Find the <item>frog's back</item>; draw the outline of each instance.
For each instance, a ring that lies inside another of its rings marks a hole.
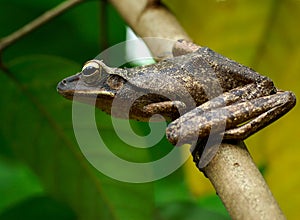
[[[128,69],[127,78],[126,78],[132,85],[152,93],[162,93],[172,97],[176,97],[176,94],[183,94],[185,89],[193,98],[198,105],[208,100],[234,88],[246,85],[246,84],[264,79],[264,77],[257,79],[257,74],[255,71],[225,57],[215,52],[208,48],[204,48],[204,47],[195,52],[168,59],[162,61],[155,64]]]
[[[179,98],[188,93],[193,98],[198,105],[206,101],[210,98],[218,95],[223,91],[219,91],[220,86],[219,85],[218,78],[212,67],[197,53],[191,53],[184,55],[164,60],[155,64],[128,69],[128,74],[126,79],[132,84],[137,87],[145,90],[151,93],[157,93],[162,94],[173,99]]]

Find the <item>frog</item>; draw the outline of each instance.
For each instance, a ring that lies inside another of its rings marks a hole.
[[[295,106],[296,98],[293,92],[281,90],[276,87],[271,79],[257,72],[251,68],[241,64],[218,53],[209,48],[192,44],[191,50],[183,50],[175,44],[172,52],[173,56],[151,64],[129,68],[109,67],[102,60],[94,59],[85,63],[81,71],[62,80],[57,86],[57,90],[64,98],[72,100],[75,95],[77,101],[90,104],[115,117],[143,121],[147,121],[155,115],[161,115],[163,119],[170,121],[166,129],[166,137],[171,144],[178,146],[185,144],[191,144],[200,140],[204,140],[213,133],[222,136],[222,140],[243,140],[247,138],[283,116]]]

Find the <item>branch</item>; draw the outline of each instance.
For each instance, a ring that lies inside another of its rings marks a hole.
[[[220,148],[215,157],[211,161],[203,170],[203,171],[212,183],[228,212],[233,219],[285,219],[283,214],[261,174],[254,163],[244,143],[240,142],[241,143],[225,143],[221,144]]]
[[[244,143],[241,142],[237,143],[222,143],[216,155],[205,168],[202,169],[213,185],[215,189],[228,211],[232,219],[285,219],[285,218],[262,176],[253,161]],[[161,37],[176,40],[182,39],[191,40],[185,32],[176,19],[169,11],[156,0],[109,0],[111,2],[135,32],[142,37]],[[153,45],[148,45],[152,51],[156,54],[168,49],[166,46],[162,45],[158,51]],[[192,44],[187,44],[182,48],[183,53],[193,51]]]
[[[173,40],[174,41],[180,39],[191,40],[187,34],[181,26],[173,15],[162,5],[156,0],[127,0],[123,1],[117,0],[110,0],[110,1],[118,11],[125,20],[130,27],[134,30],[136,34],[144,38],[147,37],[153,37]],[[144,40],[153,54],[154,57],[159,57],[161,58],[166,55],[166,51],[171,49],[173,45],[166,45],[166,41],[156,41],[154,46],[152,41],[147,42],[147,39]]]
[[[13,33],[4,38],[0,39],[0,52],[1,52],[16,41],[28,34],[39,27],[56,17],[72,7],[86,0],[66,0],[66,1],[51,9],[46,12],[39,17],[24,26]]]

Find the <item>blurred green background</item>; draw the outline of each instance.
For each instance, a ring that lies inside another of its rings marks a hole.
[[[0,103],[1,126],[0,131],[0,219],[163,219],[229,219],[229,216],[207,180],[194,167],[191,161],[168,177],[155,182],[144,184],[132,184],[119,182],[111,179],[96,171],[86,160],[78,148],[72,128],[71,114],[72,108],[71,102],[60,97],[56,91],[56,85],[62,79],[77,72],[85,61],[93,58],[104,49],[126,39],[125,24],[114,9],[100,1],[86,1],[21,39],[1,53],[2,61],[7,70],[0,69],[1,96]],[[299,38],[300,0],[275,0],[257,1],[235,0],[219,1],[165,0],[164,2],[174,13],[183,26],[196,43],[207,46],[230,58],[251,67],[273,79],[277,87],[295,92],[299,97],[300,49]],[[291,112],[265,129],[246,140],[248,148],[257,164],[261,169],[274,195],[288,219],[297,219],[300,202],[299,142],[300,136],[297,127],[300,111],[297,105]],[[39,1],[35,0],[0,0],[0,38],[6,36],[62,1],[58,0]],[[164,139],[151,151],[141,151],[128,154],[124,143],[120,140],[109,138],[114,134],[110,122],[110,117],[99,111],[95,111],[99,126],[108,144],[123,157],[132,160],[139,158],[143,161],[161,157],[173,147]],[[138,133],[145,135],[148,131],[148,125],[132,122],[133,126]]]

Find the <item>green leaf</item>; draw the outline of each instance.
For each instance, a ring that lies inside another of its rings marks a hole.
[[[36,219],[51,220],[55,219],[58,220],[73,220],[77,219],[73,211],[67,206],[50,197],[40,196],[38,197],[32,197],[19,203],[14,206],[9,208],[5,212],[0,214],[0,219],[5,220],[19,220],[17,219],[28,220]]]
[[[28,167],[14,160],[8,160],[0,157],[0,193],[1,197],[0,202],[0,213],[7,207],[29,196],[33,196],[34,195],[43,193],[43,189],[37,178]]]
[[[212,195],[206,196],[199,198],[198,203],[199,206],[204,209],[211,212],[218,213],[221,217],[222,215],[222,219],[230,219],[230,217],[226,209],[220,199],[216,194]]]
[[[65,202],[74,210],[80,219],[150,219],[153,207],[153,196],[151,184],[132,184],[119,182],[111,179],[101,174],[93,168],[79,150],[73,132],[71,121],[71,102],[64,99],[56,93],[56,83],[66,76],[77,71],[80,67],[65,59],[48,56],[28,56],[11,61],[8,67],[10,72],[0,74],[2,85],[0,89],[1,94],[0,105],[6,107],[0,109],[1,120],[3,125],[0,129],[1,136],[4,137],[5,141],[18,157],[30,165],[39,177],[46,190],[60,200]],[[143,152],[140,156],[147,158],[147,153]],[[122,146],[121,142],[116,146]]]
[[[192,202],[178,202],[174,203],[171,203],[167,205],[163,206],[158,209],[158,213],[156,219],[171,220],[189,220],[202,219],[217,220],[221,220],[230,219],[229,217],[207,209],[198,206],[194,203]]]

